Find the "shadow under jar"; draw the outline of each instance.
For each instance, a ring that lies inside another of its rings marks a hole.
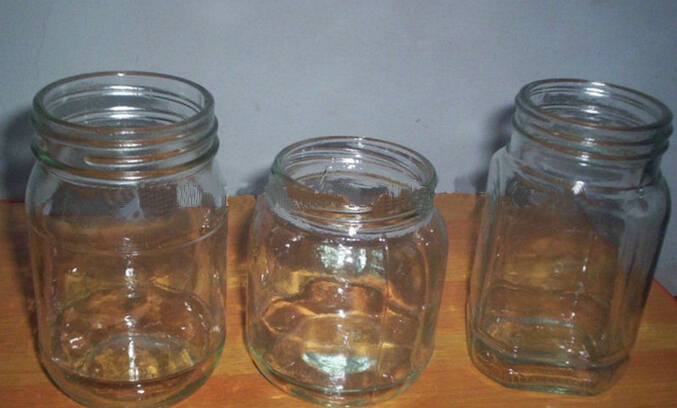
[[[444,221],[432,203],[437,176],[431,164],[422,156],[406,148],[379,140],[351,137],[328,137],[303,141],[287,147],[275,159],[269,181],[256,206],[249,237],[249,270],[247,296],[246,338],[251,355],[262,373],[282,390],[307,400],[326,405],[360,405],[384,400],[401,392],[411,384],[426,365],[434,349],[434,334],[445,273],[448,243]]]
[[[207,90],[192,82],[160,74],[133,72],[103,72],[68,78],[47,86],[36,95],[32,120],[35,130],[32,148],[37,158],[26,193],[26,209],[30,221],[31,255],[37,305],[40,356],[45,369],[57,385],[73,399],[94,407],[154,407],[170,404],[192,393],[208,378],[221,352],[225,334],[223,300],[225,285],[227,207],[224,184],[213,159],[218,147],[212,97]]]
[[[593,395],[608,389],[621,375],[635,340],[667,223],[670,206],[668,189],[659,169],[660,158],[668,146],[672,116],[667,107],[655,99],[627,88],[582,80],[554,79],[527,84],[517,96],[510,143],[492,158],[467,307],[467,331],[470,356],[482,373],[507,386],[562,393]]]

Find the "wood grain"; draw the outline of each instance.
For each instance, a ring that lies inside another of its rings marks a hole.
[[[654,283],[628,369],[622,379],[608,391],[596,397],[567,396],[508,389],[491,381],[478,372],[469,360],[465,340],[464,307],[468,274],[474,249],[478,208],[476,195],[444,194],[436,196],[435,204],[444,215],[450,235],[450,255],[436,338],[436,349],[430,364],[411,388],[401,395],[377,406],[388,407],[535,407],[543,408],[586,407],[677,407],[677,303],[660,285]],[[38,407],[63,408],[80,406],[60,392],[50,381],[42,369],[37,358],[35,339],[34,302],[26,236],[27,225],[22,203],[0,203],[0,337],[0,407]],[[255,368],[243,344],[243,315],[246,238],[246,227],[254,205],[254,198],[245,197],[230,197],[228,284],[226,303],[227,339],[223,354],[214,373],[204,386],[186,400],[178,404],[176,408],[207,407],[310,407],[315,406],[284,394],[265,380]]]

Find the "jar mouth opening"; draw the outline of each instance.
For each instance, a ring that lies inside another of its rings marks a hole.
[[[523,136],[511,139],[511,150],[518,152],[523,151],[525,146],[541,146],[551,154],[579,161],[614,166],[643,166],[647,161],[659,157],[667,150],[672,129],[672,114],[668,107],[655,98],[627,87],[581,79],[547,79],[524,85],[515,99],[516,108],[512,119],[513,135]]]
[[[33,100],[33,120],[35,124],[46,123],[63,131],[75,134],[81,133],[115,135],[134,135],[160,133],[178,128],[191,127],[196,123],[204,121],[206,117],[213,115],[214,99],[208,90],[195,82],[167,74],[139,71],[101,71],[68,77],[52,83],[39,90]],[[143,103],[150,107],[142,107]]]
[[[32,124],[35,131],[32,143],[33,152],[40,161],[50,167],[93,178],[130,179],[156,177],[194,167],[206,162],[215,155],[219,145],[216,133],[218,126],[214,113],[214,98],[205,88],[189,80],[165,74],[136,71],[109,71],[85,74],[66,78],[48,85],[38,92],[33,100]]]
[[[659,100],[636,90],[615,84],[589,80],[565,78],[561,79],[545,79],[527,84],[519,92],[516,98],[517,106],[528,111],[532,115],[588,128],[619,132],[645,132],[671,126],[673,115],[669,108]]]
[[[304,140],[288,146],[276,156],[271,169],[272,178],[266,194],[275,196],[275,201],[285,203],[282,207],[303,218],[323,222],[353,222],[364,223],[384,221],[394,221],[402,218],[413,217],[431,208],[437,177],[433,166],[427,159],[417,152],[397,144],[377,139],[353,136],[328,136]]]

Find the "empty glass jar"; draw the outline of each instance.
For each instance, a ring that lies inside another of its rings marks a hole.
[[[224,184],[213,158],[218,148],[213,98],[206,89],[190,81],[159,74],[132,72],[104,72],[71,77],[47,86],[36,95],[32,119],[35,131],[32,147],[37,158],[26,193],[26,208],[29,219],[41,361],[54,382],[76,401],[95,407],[142,407],[166,405],[189,395],[207,379],[220,355],[225,335],[223,300],[225,285],[227,207]]]
[[[580,80],[546,80],[526,85],[517,96],[510,144],[496,153],[492,159],[467,308],[467,331],[470,356],[479,369],[494,380],[511,387],[590,395],[602,392],[620,377],[635,340],[666,226],[670,207],[667,187],[659,169],[661,157],[668,147],[672,116],[667,107],[651,97],[624,87]]]
[[[250,231],[247,300],[246,336],[250,353],[262,373],[272,382],[293,395],[326,405],[359,405],[387,399],[407,388],[424,368],[434,349],[434,332],[444,280],[448,246],[445,224],[433,204],[436,175],[432,165],[422,156],[406,148],[379,140],[351,137],[328,137],[303,141],[285,148],[274,160],[268,185],[257,203]]]

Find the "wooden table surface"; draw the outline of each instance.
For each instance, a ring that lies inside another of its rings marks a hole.
[[[443,297],[436,335],[436,350],[428,366],[411,388],[398,397],[378,405],[378,407],[531,407],[548,408],[571,407],[677,407],[677,303],[660,285],[654,283],[628,369],[620,381],[608,391],[596,397],[566,396],[509,389],[492,382],[481,374],[469,360],[465,341],[464,304],[466,297],[466,285],[476,232],[477,214],[476,195],[443,194],[436,197],[435,203],[444,215],[450,235],[450,254]],[[80,407],[58,390],[42,370],[36,355],[34,304],[26,239],[27,225],[22,203],[0,203],[0,408]],[[177,408],[204,407],[311,407],[316,406],[286,395],[265,380],[252,363],[243,343],[243,302],[242,289],[245,279],[245,229],[253,208],[254,198],[245,197],[230,197],[228,284],[226,308],[227,339],[222,357],[210,379],[193,395],[176,405]]]

